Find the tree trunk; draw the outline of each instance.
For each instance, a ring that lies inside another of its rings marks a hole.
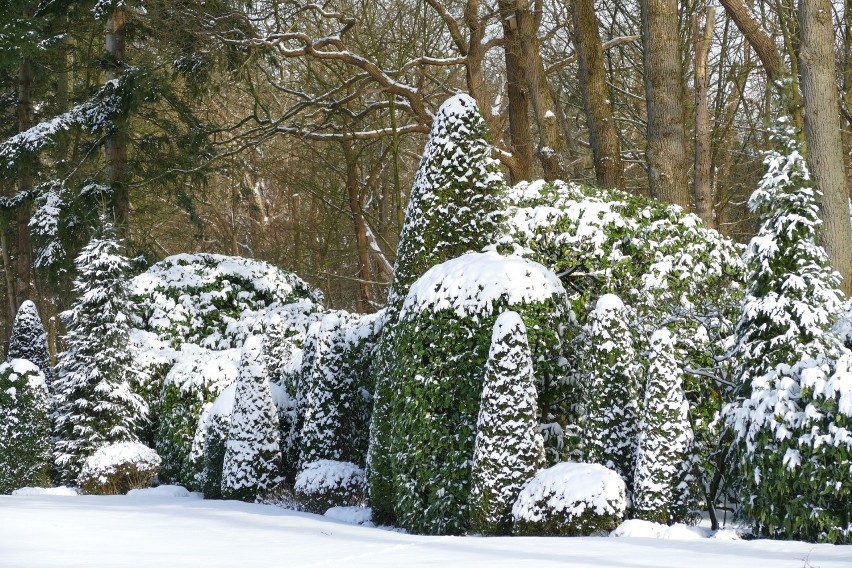
[[[599,32],[599,23],[594,10],[594,0],[573,0],[573,14],[575,34],[575,44],[579,62],[578,81],[581,87],[592,149],[597,182],[602,187],[624,189],[624,172],[621,156],[620,142],[613,118],[612,106],[606,81],[606,72],[602,44]]]
[[[709,87],[707,69],[708,58],[715,20],[715,9],[708,6],[705,25],[702,33],[699,16],[695,16],[693,22],[693,34],[695,46],[694,83],[696,109],[695,114],[695,148],[694,171],[694,189],[696,212],[708,228],[715,229],[714,203],[715,199],[711,167],[712,159],[711,136],[711,123],[709,110],[708,91]]]
[[[679,205],[687,211],[690,207],[690,190],[687,179],[688,167],[684,121],[683,89],[681,82],[681,61],[678,30],[677,0],[642,0],[641,7],[643,54],[647,111],[647,139],[646,160],[648,169],[649,189],[652,196],[663,201]]]
[[[106,179],[112,191],[111,213],[119,235],[126,236],[129,208],[129,199],[125,176],[127,153],[128,123],[126,117],[117,117],[114,121],[113,130],[105,139]],[[107,82],[118,80],[125,70],[125,31],[126,17],[125,8],[120,5],[113,10],[106,24],[106,48],[108,59],[105,75]]]
[[[512,153],[515,158],[515,163],[511,173],[511,183],[532,179],[533,145],[529,117],[529,103],[524,81],[526,75],[515,13],[515,3],[511,0],[499,0],[498,4],[504,33],[504,48],[507,79],[508,115]]]
[[[847,296],[852,294],[852,228],[849,215],[849,203],[845,182],[842,147],[838,92],[835,80],[834,37],[832,22],[832,8],[830,0],[799,0],[799,13],[801,36],[800,66],[802,91],[805,110],[805,132],[808,159],[815,184],[822,194],[821,203],[823,226],[823,241],[833,267],[843,277],[842,288]]]
[[[32,256],[30,239],[29,224],[31,215],[30,206],[31,201],[28,197],[20,200],[15,210],[17,232],[15,266],[15,306],[16,310],[25,301],[31,299],[32,265]],[[32,96],[32,67],[29,58],[24,57],[21,61],[19,67],[18,114],[18,132],[23,132],[34,126],[34,114]],[[18,173],[18,190],[22,195],[33,190],[33,172],[35,157],[28,157]]]
[[[370,256],[367,238],[367,230],[362,208],[362,203],[359,185],[358,164],[351,141],[345,141],[343,150],[346,162],[346,180],[350,213],[355,234],[358,262],[358,276],[359,294],[357,302],[357,310],[362,313],[373,311],[373,295],[371,285]]]

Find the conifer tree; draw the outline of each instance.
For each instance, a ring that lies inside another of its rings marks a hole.
[[[625,481],[628,488],[632,488],[633,467],[638,423],[638,393],[643,370],[637,359],[634,334],[630,327],[631,312],[618,297],[612,294],[605,294],[599,298],[586,329],[587,337],[585,358],[589,393],[584,435],[585,460],[592,463],[598,463],[617,472]]]
[[[27,300],[21,304],[15,319],[9,344],[8,359],[26,359],[34,363],[43,372],[48,389],[52,389],[53,377],[53,369],[50,363],[50,356],[47,344],[47,335],[45,331],[36,306],[32,301]]]
[[[63,339],[67,349],[60,355],[57,367],[55,424],[56,436],[55,459],[62,482],[74,483],[85,459],[103,444],[137,441],[147,419],[147,408],[144,402],[131,388],[129,382],[131,355],[129,344],[129,315],[131,308],[126,289],[130,268],[128,260],[121,254],[121,244],[114,238],[111,225],[106,225],[103,236],[93,238],[74,261],[78,273],[73,286],[78,298],[72,308],[60,315],[68,331]]]
[[[253,502],[260,493],[271,488],[277,480],[280,466],[280,439],[277,410],[266,378],[262,352],[262,340],[254,335],[245,342],[236,386],[234,407],[226,445],[222,476],[222,497],[226,499],[236,499]]]
[[[507,311],[498,317],[494,327],[483,386],[471,476],[470,513],[472,528],[484,534],[510,534],[512,525],[512,507],[523,485],[545,464],[543,439],[538,426],[536,389],[531,356],[525,325],[517,312]]]
[[[658,330],[651,338],[648,371],[643,408],[636,449],[633,504],[636,516],[641,519],[667,524],[685,521],[692,508],[690,485],[694,481],[691,471],[691,454],[693,443],[693,434],[688,417],[689,406],[683,390],[683,372],[676,360],[674,339],[668,330]]]

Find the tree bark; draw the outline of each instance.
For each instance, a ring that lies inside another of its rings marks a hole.
[[[22,303],[31,298],[32,266],[32,256],[29,226],[31,214],[29,197],[19,202],[15,210],[17,232],[15,266],[15,309],[19,308]],[[34,113],[32,97],[32,67],[29,58],[23,57],[19,66],[18,105],[18,132],[24,132],[34,125]],[[33,172],[35,157],[29,157],[20,169],[18,177],[18,191],[22,194],[32,191],[33,186]]]
[[[606,81],[606,72],[602,44],[599,32],[599,23],[594,10],[594,0],[573,0],[573,14],[575,34],[575,44],[579,62],[578,81],[581,87],[592,149],[597,183],[602,187],[623,189],[625,184],[620,141],[613,118],[612,106]]]
[[[647,114],[647,143],[646,156],[650,193],[655,198],[690,209],[690,190],[687,179],[688,167],[684,121],[684,105],[681,78],[681,59],[679,42],[677,0],[641,0],[641,11],[643,52]]]
[[[111,208],[118,235],[126,236],[129,208],[129,197],[125,177],[127,154],[128,122],[126,117],[118,117],[114,119],[113,130],[105,139],[106,179],[112,191]],[[105,75],[107,82],[118,80],[124,72],[125,66],[126,20],[125,8],[120,5],[114,9],[106,24],[106,50],[109,58]]]
[[[699,18],[696,14],[693,21],[693,34],[695,46],[694,85],[696,110],[695,117],[694,195],[695,195],[696,212],[708,228],[715,229],[715,217],[714,212],[715,196],[711,169],[712,161],[711,132],[711,122],[709,110],[708,92],[709,88],[707,69],[708,58],[715,20],[715,10],[712,6],[707,8],[706,22],[702,32]]]
[[[511,0],[499,0],[498,4],[504,33],[504,47],[507,81],[508,113],[511,149],[516,162],[510,173],[512,184],[532,179],[533,148],[532,135],[529,120],[529,102],[524,80],[526,74],[515,12],[515,3]]]
[[[842,275],[842,289],[847,296],[852,294],[852,226],[850,226],[849,203],[845,182],[838,92],[835,80],[834,37],[832,22],[832,8],[830,0],[799,0],[799,13],[801,36],[800,65],[802,90],[805,112],[805,132],[808,160],[815,184],[822,194],[821,203],[823,226],[823,242],[833,267]]]
[[[358,277],[359,295],[357,301],[358,312],[365,313],[373,310],[373,295],[371,285],[370,256],[367,238],[367,230],[362,208],[362,201],[359,186],[359,171],[356,157],[351,141],[345,141],[343,149],[346,162],[346,180],[350,213],[355,234],[358,262]]]

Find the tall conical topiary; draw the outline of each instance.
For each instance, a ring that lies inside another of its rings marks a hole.
[[[517,312],[507,311],[498,317],[494,327],[486,368],[474,450],[469,508],[472,529],[485,534],[510,534],[512,527],[512,507],[525,483],[545,464],[543,439],[539,430],[536,389],[531,356],[525,325]]]
[[[586,462],[598,463],[619,473],[625,481],[628,488],[632,488],[633,466],[638,426],[638,394],[644,370],[637,357],[635,334],[631,327],[632,319],[631,312],[618,297],[612,294],[605,294],[598,299],[595,310],[591,313],[586,331],[586,349],[584,355],[584,366],[587,374],[588,402],[584,433],[584,452]]]
[[[391,472],[389,439],[390,425],[388,409],[393,397],[389,377],[394,360],[398,316],[409,287],[432,266],[459,256],[469,250],[478,251],[493,241],[497,224],[494,216],[501,206],[501,200],[506,188],[498,162],[494,157],[486,124],[479,111],[473,98],[464,93],[449,98],[438,111],[417,172],[407,207],[389,294],[382,335],[378,344],[374,366],[375,383],[374,404],[367,463],[368,487],[374,517],[378,522],[395,523],[393,504],[395,499]]]
[[[674,339],[668,330],[659,330],[653,334],[650,343],[649,363],[643,408],[636,448],[633,505],[636,517],[650,521],[667,524],[685,521],[693,509],[692,488],[694,481],[691,455],[693,444],[693,434],[688,415],[689,406],[683,388],[683,371],[677,363]]]
[[[8,359],[26,359],[34,363],[42,371],[49,390],[51,389],[54,375],[47,343],[47,335],[45,331],[35,303],[28,300],[21,304],[16,315],[9,344]]]
[[[827,255],[818,242],[819,215],[818,210],[819,191],[814,186],[798,144],[795,130],[784,123],[773,135],[777,148],[766,157],[767,171],[750,200],[752,210],[761,211],[761,228],[749,245],[746,258],[749,272],[749,287],[738,324],[738,372],[742,399],[727,409],[727,421],[733,430],[735,455],[744,514],[758,535],[832,542],[851,542],[852,538],[852,440],[846,431],[852,423],[852,355],[831,330],[840,308],[839,276],[830,269]]]
[[[57,367],[55,425],[56,433],[55,458],[61,481],[74,483],[85,459],[102,445],[117,442],[136,441],[147,419],[147,408],[142,399],[132,391],[129,382],[130,361],[128,314],[131,310],[126,289],[130,268],[128,261],[121,253],[121,245],[113,236],[112,228],[108,224],[102,236],[94,237],[81,252],[75,262],[77,273],[73,288],[78,297],[71,309],[60,314],[67,331],[64,340],[67,349],[60,355]]]
[[[278,477],[281,457],[277,410],[265,375],[266,371],[262,354],[262,340],[254,335],[245,342],[236,387],[234,407],[227,440],[223,465],[221,494],[223,498],[253,501],[263,492],[273,487]]]

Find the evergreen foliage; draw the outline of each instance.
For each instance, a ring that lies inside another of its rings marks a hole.
[[[265,369],[262,359],[262,342],[257,336],[246,341],[240,364],[240,370],[236,385],[234,408],[228,433],[222,472],[222,497],[226,499],[236,499],[253,502],[260,494],[272,488],[278,480],[281,457],[280,452],[280,437],[277,412],[265,374]]]
[[[94,237],[76,259],[77,276],[74,287],[77,299],[71,309],[60,314],[67,331],[64,340],[67,349],[60,355],[57,368],[55,425],[56,431],[55,460],[63,483],[74,483],[84,460],[100,446],[111,443],[137,441],[147,421],[147,409],[143,400],[130,388],[131,354],[129,343],[129,315],[131,308],[126,289],[130,268],[128,261],[121,253],[121,246],[111,233],[111,227],[107,226],[103,237]]]
[[[8,359],[26,359],[34,363],[41,370],[50,391],[53,381],[53,369],[50,362],[50,356],[47,343],[47,336],[36,306],[32,301],[27,300],[21,304],[16,315],[9,344]]]
[[[141,489],[149,487],[157,474],[161,461],[155,451],[138,442],[119,442],[102,446],[86,459],[77,481],[84,494],[107,495],[125,494],[132,489]]]
[[[749,287],[738,324],[739,377],[742,399],[728,409],[727,420],[733,431],[744,514],[758,535],[832,542],[852,542],[852,438],[848,433],[852,411],[852,355],[831,330],[840,308],[839,275],[831,271],[825,251],[818,243],[818,189],[813,186],[804,158],[800,154],[795,130],[784,123],[773,135],[778,148],[766,157],[767,171],[750,201],[750,207],[761,212],[761,228],[748,246]]]
[[[9,494],[14,490],[26,486],[45,487],[51,485],[51,467],[52,463],[51,446],[50,399],[43,375],[38,368],[28,360],[14,359],[0,364],[0,494]]]
[[[364,471],[356,465],[349,462],[342,462],[331,460],[319,460],[305,465],[302,471],[297,475],[294,485],[294,494],[297,502],[304,510],[318,514],[324,514],[330,507],[345,506],[360,506],[364,501],[366,486]]]
[[[675,342],[669,330],[659,330],[651,337],[648,369],[642,415],[636,448],[633,501],[633,507],[636,518],[666,524],[686,521],[694,509],[695,501],[692,495],[693,481],[693,435],[688,415],[689,408],[683,389],[683,372],[676,361]]]
[[[516,312],[506,311],[498,317],[494,327],[486,367],[476,434],[471,475],[470,514],[472,529],[484,534],[510,534],[512,527],[511,509],[522,487],[544,464],[544,443],[538,426],[536,387],[526,329],[521,318]]]
[[[588,341],[583,353],[588,393],[588,399],[584,430],[584,443],[583,448],[586,462],[601,464],[622,476],[629,490],[633,487],[633,460],[635,452],[638,423],[638,394],[644,371],[637,352],[635,333],[630,326],[635,319],[632,313],[616,295],[606,294],[598,299],[595,310],[590,314],[587,332]]]

